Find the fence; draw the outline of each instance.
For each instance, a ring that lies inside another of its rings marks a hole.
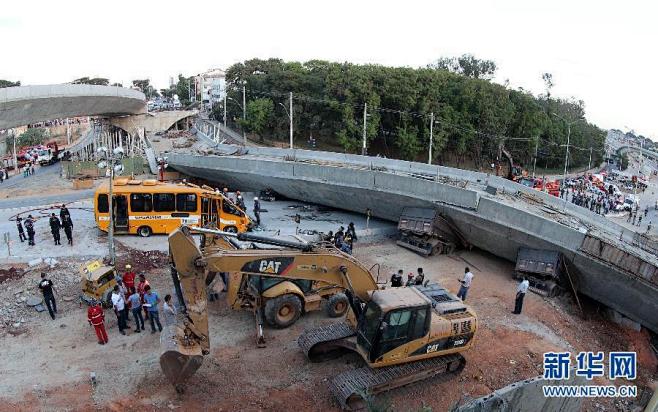
[[[105,177],[107,172],[107,168],[101,169],[97,167],[97,162],[91,161],[62,161],[62,169],[65,177],[69,179],[83,177],[88,177],[92,178],[97,177]],[[123,159],[122,164],[124,168],[123,175],[140,175],[146,173],[145,162],[144,158],[140,156],[135,156]]]

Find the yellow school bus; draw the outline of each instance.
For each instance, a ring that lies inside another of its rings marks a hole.
[[[220,193],[207,186],[202,187],[188,183],[175,184],[159,182],[155,180],[133,180],[126,178],[114,179],[112,191],[114,233],[137,234],[145,238],[153,234],[168,234],[183,224],[202,227],[211,227],[230,232],[244,232],[250,230],[253,224],[247,214]],[[105,182],[96,190],[94,198],[94,208],[95,218],[98,228],[108,232],[110,219],[109,210],[109,182]]]

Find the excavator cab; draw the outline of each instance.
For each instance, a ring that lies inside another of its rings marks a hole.
[[[357,344],[368,356],[367,358],[372,364],[382,360],[384,355],[408,343],[424,337],[428,333],[430,317],[430,304],[424,301],[409,303],[413,305],[418,304],[418,306],[411,306],[399,307],[386,311],[386,307],[382,307],[376,300],[371,300],[367,305],[358,323],[357,330]]]

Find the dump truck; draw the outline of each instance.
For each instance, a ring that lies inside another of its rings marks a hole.
[[[557,251],[525,248],[520,248],[517,254],[517,258],[514,275],[516,279],[527,278],[530,284],[530,289],[534,292],[544,296],[553,297],[559,293],[560,289],[560,281],[563,265],[561,253]]]
[[[453,252],[456,246],[455,241],[455,228],[445,218],[441,216],[438,210],[430,208],[419,208],[409,207],[404,209],[399,219],[398,228],[399,234],[398,245],[413,251],[424,256],[430,256],[437,253],[442,254],[449,254]]]

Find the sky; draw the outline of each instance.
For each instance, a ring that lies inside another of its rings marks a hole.
[[[658,117],[654,112],[658,86],[654,73],[658,65],[658,26],[652,21],[658,14],[658,3],[650,1],[529,0],[407,1],[335,0],[296,1],[290,0],[188,1],[114,0],[110,2],[82,1],[23,0],[5,3],[0,14],[0,44],[2,48],[0,79],[20,80],[23,85],[62,83],[84,76],[109,78],[127,85],[134,79],[148,78],[159,88],[167,87],[170,77],[181,73],[187,76],[253,58],[277,58],[302,61],[313,59],[414,67],[423,67],[440,57],[469,53],[481,58],[494,60],[499,67],[495,81],[538,94],[544,91],[542,73],[551,72],[555,85],[551,94],[561,97],[574,97],[584,101],[588,120],[603,128],[630,129],[658,141]]]

